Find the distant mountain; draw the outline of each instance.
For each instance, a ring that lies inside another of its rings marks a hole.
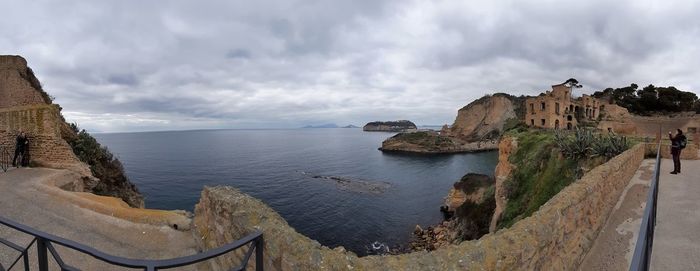
[[[351,124],[346,126],[340,127],[343,128],[361,128],[359,127]]]
[[[329,123],[330,124],[314,125],[307,125],[301,128],[338,128],[340,127],[335,124]]]

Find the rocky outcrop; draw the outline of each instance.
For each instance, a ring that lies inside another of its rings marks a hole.
[[[506,94],[498,93],[493,95],[488,95],[472,102],[459,110],[454,123],[451,127],[444,126],[439,133],[435,132],[425,132],[421,134],[409,133],[399,134],[384,141],[380,150],[385,151],[420,153],[449,153],[470,152],[494,150],[498,149],[498,141],[503,132],[512,126],[521,122],[523,107],[523,98],[516,97]]]
[[[593,169],[576,182],[565,188],[530,216],[519,221],[509,228],[484,236],[477,240],[451,244],[430,252],[416,252],[400,255],[359,257],[340,248],[330,249],[296,232],[273,210],[258,200],[229,187],[205,187],[200,200],[195,209],[194,232],[202,250],[218,247],[258,230],[263,232],[265,250],[264,265],[266,270],[576,270],[612,211],[622,191],[636,171],[644,156],[644,146],[636,145],[624,153]],[[226,257],[219,257],[210,261],[213,270],[224,270],[241,261],[244,251],[238,251]]]
[[[41,84],[27,64],[25,59],[19,56],[0,56],[0,144],[14,148],[14,139],[19,130],[26,132],[30,140],[29,148],[32,162],[34,166],[62,169],[67,169],[79,174],[84,183],[83,187],[85,192],[92,192],[102,195],[119,197],[134,207],[144,207],[143,197],[136,188],[126,177],[118,160],[86,133],[80,134],[67,123],[60,112],[60,106],[52,103],[50,96],[43,90]],[[91,154],[92,159],[85,159],[85,153]],[[77,150],[75,146],[83,146],[81,150]],[[89,145],[82,144],[89,140]]]
[[[363,128],[363,131],[371,131],[392,132],[409,132],[417,130],[417,127],[413,122],[406,120],[401,120],[397,121],[376,121],[367,123]]]
[[[410,251],[419,251],[423,250],[432,251],[446,246],[450,244],[457,244],[465,240],[473,240],[481,237],[489,232],[489,224],[495,207],[493,179],[489,176],[480,174],[468,173],[457,182],[453,186],[445,200],[445,204],[440,208],[446,215],[447,219],[439,224],[422,229],[418,224],[414,231],[412,240],[409,245]]]
[[[493,150],[497,149],[497,140],[490,140],[473,142],[469,142],[458,138],[442,135],[432,131],[417,131],[419,132],[401,133],[396,135],[383,141],[380,150],[387,152],[397,152],[420,153],[429,154],[452,153],[475,152]]]
[[[483,97],[470,103],[466,106],[458,110],[457,116],[452,126],[446,131],[449,136],[456,137],[471,142],[499,138],[506,126],[506,122],[511,119],[520,120],[522,117],[520,112],[522,109],[522,99],[507,94],[497,93],[498,94],[488,95]]]
[[[514,166],[509,160],[510,156],[517,150],[517,138],[508,136],[505,136],[499,144],[499,154],[498,163],[494,172],[495,184],[495,201],[496,205],[490,225],[489,231],[495,233],[498,221],[507,203],[507,195],[505,189],[505,181],[509,178]]]

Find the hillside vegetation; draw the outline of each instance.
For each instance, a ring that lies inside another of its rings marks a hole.
[[[517,149],[509,158],[509,162],[514,165],[514,169],[504,185],[508,201],[498,224],[499,229],[509,227],[519,220],[529,216],[536,211],[545,203],[570,184],[580,178],[584,173],[626,150],[630,147],[626,139],[613,134],[603,135],[597,135],[588,130],[579,130],[567,133],[536,129],[515,129],[506,133],[510,136],[517,138],[518,145]]]

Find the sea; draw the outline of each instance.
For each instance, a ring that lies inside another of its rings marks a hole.
[[[147,208],[193,210],[204,186],[229,185],[261,200],[280,214],[297,231],[331,248],[341,246],[360,255],[385,253],[389,249],[406,248],[416,224],[424,227],[441,222],[443,217],[439,209],[452,185],[468,172],[493,175],[498,157],[497,152],[441,155],[423,155],[392,153],[384,153],[378,150],[382,141],[395,133],[364,132],[360,129],[346,128],[307,129],[219,130],[203,130],[129,133],[99,133],[93,134],[103,146],[107,146],[122,162],[127,175],[145,197]]]

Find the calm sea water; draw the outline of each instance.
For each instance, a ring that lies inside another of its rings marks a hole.
[[[439,208],[453,183],[469,172],[492,175],[497,161],[497,152],[430,156],[387,154],[377,150],[383,140],[394,134],[364,132],[359,129],[290,129],[286,130],[215,130],[133,133],[95,134],[99,141],[110,148],[123,162],[128,176],[145,196],[147,208],[193,210],[204,185],[230,185],[261,200],[278,212],[298,231],[329,247],[342,246],[361,255],[367,254],[371,243],[378,242],[393,247],[407,244],[416,223],[424,226],[440,222],[442,218]],[[312,176],[340,177],[372,184],[389,184],[384,193],[367,193],[353,189],[340,189],[334,180]]]

